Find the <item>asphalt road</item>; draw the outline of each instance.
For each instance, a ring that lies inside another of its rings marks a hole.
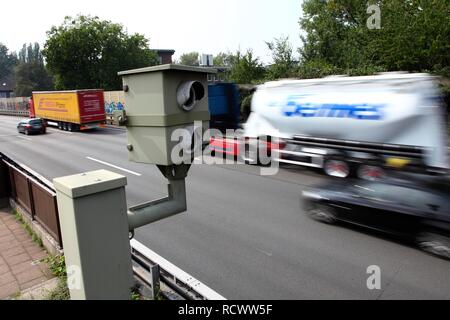
[[[136,230],[136,238],[147,246],[229,299],[450,299],[450,262],[428,255],[409,245],[363,229],[343,226],[330,226],[310,220],[300,211],[299,196],[302,189],[326,179],[321,174],[305,168],[283,167],[276,176],[264,177],[258,175],[258,168],[244,165],[229,165],[219,166],[195,165],[191,170],[187,181],[188,212]],[[0,151],[28,166],[50,180],[55,177],[104,168],[128,176],[127,199],[129,206],[166,196],[166,182],[155,166],[128,162],[125,131],[120,128],[110,128],[84,133],[72,133],[49,129],[46,135],[26,136],[17,134],[15,127],[19,118],[0,116]],[[381,267],[381,290],[368,290],[366,283],[368,277],[367,268],[372,265]],[[94,160],[103,161],[121,168],[110,167]]]

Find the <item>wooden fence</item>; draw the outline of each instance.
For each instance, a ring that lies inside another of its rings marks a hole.
[[[57,204],[56,193],[52,186],[46,183],[5,155],[0,152],[0,165],[7,167],[8,173],[6,176],[7,181],[0,181],[0,183],[8,185],[9,191],[9,196],[24,209],[25,213],[29,215],[32,220],[38,221],[45,230],[57,241],[58,245],[62,248],[62,242]]]

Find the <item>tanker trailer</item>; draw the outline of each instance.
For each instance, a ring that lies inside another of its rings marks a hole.
[[[246,139],[252,143],[263,137],[273,137],[280,138],[282,147],[276,160],[280,162],[323,169],[329,176],[346,177],[353,173],[363,178],[377,178],[385,174],[387,168],[434,174],[446,173],[448,168],[446,146],[447,148],[444,109],[435,77],[425,74],[386,73],[374,76],[348,77],[340,76],[308,80],[286,80],[267,83],[258,87],[252,101],[252,113],[244,126]],[[249,163],[258,163],[258,153],[249,151],[256,148],[246,148],[245,160]]]

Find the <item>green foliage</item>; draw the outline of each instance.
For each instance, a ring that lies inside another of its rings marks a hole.
[[[15,78],[16,82],[15,93],[16,96],[31,96],[32,91],[44,91],[53,89],[52,79],[45,66],[41,50],[38,43],[35,43],[33,47],[32,43],[28,45],[24,44],[22,49],[19,52],[18,58],[19,62],[15,69]]]
[[[48,300],[70,300],[70,292],[67,285],[67,275],[66,268],[65,259],[64,255],[58,255],[56,256],[50,255],[42,261],[47,263],[51,272],[55,276],[59,279],[57,288],[51,292],[49,294],[46,298]]]
[[[307,35],[302,37],[303,42],[303,46],[300,51],[303,62],[307,62],[314,61],[313,65],[320,65],[331,66],[344,69],[357,68],[367,62],[366,53],[362,44],[367,40],[369,30],[366,25],[366,20],[368,16],[366,13],[367,6],[366,2],[358,0],[332,0],[328,1],[314,0],[306,0],[303,4],[303,16],[300,20],[300,26]]]
[[[65,259],[64,255],[59,255],[55,256],[49,255],[48,257],[43,260],[48,264],[49,268],[53,275],[57,277],[65,277],[67,276],[66,269]]]
[[[225,81],[230,81],[230,78],[231,70],[236,61],[236,55],[230,52],[221,52],[219,53],[213,57],[213,63],[215,67],[222,67],[221,74],[221,78]]]
[[[322,60],[312,60],[308,61],[305,61],[298,66],[297,71],[297,76],[303,79],[320,78],[331,75],[343,75],[358,76],[374,74],[380,72],[384,72],[387,70],[382,67],[371,65],[365,66],[361,66],[354,68],[341,68],[326,62]]]
[[[180,64],[184,65],[193,66],[199,66],[199,53],[197,52],[188,52],[190,53],[185,53],[180,56]]]
[[[385,0],[369,1],[369,4],[378,4],[381,10],[381,29],[369,29],[366,23],[370,15],[366,12],[368,5],[365,1],[355,0],[305,0],[303,4],[303,16],[300,20],[300,26],[307,35],[302,38],[304,46],[300,49],[301,59],[301,65],[299,69],[299,77],[321,76],[333,73],[342,73],[354,75],[369,74],[380,71],[394,71],[398,70],[413,71],[430,71],[440,74],[449,74],[450,56],[450,2],[446,0]]]
[[[143,300],[143,298],[140,292],[138,287],[136,286],[135,286],[131,288],[131,300]]]
[[[0,44],[0,80],[4,80],[8,78],[11,75],[18,60],[16,54],[12,53],[9,53],[9,51],[7,47],[1,43]]]
[[[59,279],[59,280],[57,288],[51,292],[50,292],[46,298],[46,300],[70,300],[70,292],[67,286],[67,282],[65,277],[63,277]]]
[[[225,52],[221,52],[219,53],[213,57],[213,62],[214,66],[221,67],[232,67],[234,64],[236,59],[236,55],[235,55],[230,52],[224,53]]]
[[[265,70],[258,58],[255,58],[251,49],[248,49],[244,54],[239,51],[237,51],[236,55],[233,62],[232,67],[230,74],[230,80],[237,82],[235,83],[244,84],[256,83],[263,80],[265,76]]]
[[[43,244],[42,240],[34,231],[30,226],[24,219],[23,217],[18,211],[14,210],[13,209],[13,213],[15,217],[15,218],[22,226],[27,232],[31,237],[33,241],[34,242],[41,248],[43,248]]]
[[[44,61],[43,56],[38,43],[34,43],[34,45],[30,44],[23,44],[22,49],[19,51],[18,55],[18,59],[19,63],[33,63],[44,64]]]
[[[246,121],[250,114],[251,110],[251,104],[253,96],[253,94],[249,94],[244,97],[241,102],[241,114],[244,122]]]
[[[121,88],[121,80],[117,73],[119,71],[157,64],[158,60],[155,52],[149,49],[147,40],[143,35],[137,34],[129,35],[124,29],[122,25],[108,21],[101,20],[97,17],[79,15],[75,18],[66,17],[62,25],[53,27],[47,32],[48,38],[43,52],[48,68],[55,75],[55,86],[57,90],[71,89],[101,88],[107,90],[117,90]]]
[[[267,73],[267,80],[274,80],[282,78],[288,78],[293,76],[296,63],[293,57],[293,49],[288,37],[279,37],[281,38],[276,38],[271,42],[265,42],[272,54],[272,58],[273,62],[269,67]]]
[[[389,70],[428,71],[433,70],[437,71],[450,65],[450,0],[394,0],[388,1],[384,0],[381,5],[382,19],[382,29],[376,33],[376,37],[370,43],[370,48],[376,58],[376,63],[385,66]]]
[[[315,60],[309,60],[305,61],[299,66],[298,70],[298,74],[300,78],[308,79],[313,78],[319,78],[330,75],[335,74],[339,74],[343,71],[341,69],[327,62],[322,60],[317,59]]]

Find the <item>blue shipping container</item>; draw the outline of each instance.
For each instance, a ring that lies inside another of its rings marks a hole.
[[[240,118],[239,91],[238,86],[234,83],[217,83],[208,85],[208,95],[209,111],[211,116],[210,127],[221,130],[230,129],[237,129],[239,126]]]

